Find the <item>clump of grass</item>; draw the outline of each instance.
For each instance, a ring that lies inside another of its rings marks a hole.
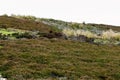
[[[101,36],[103,39],[115,39],[120,40],[120,32],[114,32],[111,28],[110,30],[106,31],[103,32]]]
[[[96,37],[96,34],[93,33],[89,31],[87,31],[80,29],[75,30],[73,29],[65,29],[64,28],[63,33],[69,37],[70,36],[76,36],[83,35],[87,37],[92,38]]]
[[[102,31],[100,35],[99,35],[88,30],[77,29],[76,31],[76,29],[72,29],[66,28],[65,30],[64,28],[62,32],[68,37],[73,36],[80,37],[78,36],[83,35],[89,38],[94,38],[98,40],[104,40],[102,41],[106,40],[115,41],[113,42],[117,41],[120,41],[120,32],[116,32],[111,29],[106,31]]]

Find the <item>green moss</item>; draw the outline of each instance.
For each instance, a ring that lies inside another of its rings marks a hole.
[[[0,46],[0,49],[4,47],[2,46]]]

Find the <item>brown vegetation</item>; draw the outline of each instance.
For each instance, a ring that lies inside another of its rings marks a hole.
[[[34,21],[19,19],[11,17],[4,16],[0,16],[0,28],[13,28],[26,30],[30,30],[35,31],[33,30],[38,30],[42,32],[49,32],[51,30],[50,26],[47,25],[40,22],[39,23]]]
[[[66,40],[62,40],[56,39],[57,40],[51,39],[43,39],[45,38],[37,40],[35,39],[24,40],[8,41],[0,41],[0,46],[2,46],[0,49],[0,73],[2,73],[3,77],[9,78],[7,79],[10,80],[19,80],[20,78],[23,79],[29,79],[33,80],[38,79],[45,79],[45,78],[53,80],[55,78],[65,77],[68,79],[70,79],[75,80],[84,78],[84,80],[87,80],[88,77],[90,80],[95,79],[95,80],[99,79],[103,80],[103,78],[105,79],[112,80],[116,80],[120,79],[120,75],[119,71],[120,71],[119,65],[120,57],[120,46],[106,45],[96,45],[85,43],[75,42]]]

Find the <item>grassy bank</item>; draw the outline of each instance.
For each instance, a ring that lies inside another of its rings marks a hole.
[[[120,58],[120,46],[106,45],[99,45],[101,46],[85,43],[75,42],[71,41],[63,40],[50,39],[52,40],[47,39],[31,40],[33,39],[29,40],[25,40],[7,41],[0,41],[0,47],[1,45],[0,52],[0,73],[9,80],[16,80],[23,79],[27,80],[44,79],[49,79],[51,80],[56,79],[61,77],[65,77],[69,80],[75,80],[79,79],[90,80],[119,80],[120,78],[120,67],[119,69],[120,63],[119,64]]]

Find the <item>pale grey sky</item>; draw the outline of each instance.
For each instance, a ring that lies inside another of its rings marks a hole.
[[[52,18],[62,20],[76,22],[82,22],[84,21],[88,23],[101,23],[115,25],[120,25],[120,0],[1,0],[0,3],[0,14],[15,14],[28,15],[32,15],[37,17],[46,18]]]

